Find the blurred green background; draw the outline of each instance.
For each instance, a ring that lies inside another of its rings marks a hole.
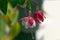
[[[15,8],[17,6],[17,8],[19,11],[18,21],[21,17],[22,18],[26,16],[28,16],[28,11],[31,10],[32,10],[32,13],[34,13],[36,4],[37,2],[40,8],[40,10],[43,10],[42,5],[44,0],[28,0],[27,5],[25,8],[18,6],[16,5],[20,4],[18,5],[23,5],[25,1],[26,0],[0,0],[0,11],[1,9],[3,13],[6,14],[7,14],[7,10],[8,12],[7,7],[8,2],[10,2],[13,8]],[[23,33],[22,31],[13,39],[16,40],[33,40],[31,34],[32,33]],[[35,38],[35,33],[33,33],[34,35]],[[32,14],[32,16],[33,16],[33,15]],[[35,40],[35,39],[34,38],[34,40]]]

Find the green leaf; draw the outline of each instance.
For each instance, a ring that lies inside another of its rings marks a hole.
[[[4,17],[5,17],[1,10],[0,11],[0,38],[4,36],[5,34],[5,29],[6,23]]]
[[[33,9],[31,8],[32,6],[32,1],[30,0],[28,0],[27,9],[29,10]]]
[[[21,5],[23,5],[25,1],[26,0],[20,0],[17,2]]]
[[[13,8],[17,5],[18,1],[19,0],[8,0],[8,2],[10,2]]]
[[[17,36],[20,32],[20,24],[17,22],[15,22],[13,26],[12,24],[9,35],[13,38]]]
[[[17,22],[19,12],[16,8],[12,8],[11,4],[8,2],[7,14],[7,15],[11,21],[11,25],[13,25],[16,20]]]
[[[17,36],[20,31],[20,24],[17,22],[16,22],[18,18],[19,11],[15,8],[14,8],[10,5],[12,4],[8,2],[7,8],[8,6],[7,11],[7,12],[6,16],[11,20],[10,27],[10,31],[9,36],[13,37],[12,38],[12,39],[16,36]]]
[[[13,10],[14,14],[12,16],[12,26],[14,23],[15,22],[18,20],[18,14],[19,14],[18,10],[13,9],[15,10]]]
[[[0,0],[0,8],[5,15],[7,11],[7,0]]]

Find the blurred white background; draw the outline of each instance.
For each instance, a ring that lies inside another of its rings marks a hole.
[[[45,25],[45,31],[46,31],[44,40],[60,40],[60,0],[45,0],[43,5],[44,9],[47,13],[48,14],[46,20],[45,18],[45,23],[44,21]]]
[[[60,40],[60,0],[45,0],[43,4],[43,7],[44,9],[47,13],[45,21],[43,22],[44,24],[43,25],[45,28],[41,30],[40,29],[37,31],[37,35],[35,36],[37,36],[37,40],[40,40],[40,37],[44,35],[44,39],[45,40]],[[45,33],[46,34],[44,34],[44,33]]]

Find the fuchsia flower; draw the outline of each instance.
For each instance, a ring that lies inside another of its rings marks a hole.
[[[29,16],[30,17],[25,17],[20,20],[25,21],[27,21],[29,26],[32,26],[33,24],[34,19],[33,18]]]
[[[45,17],[43,13],[43,12],[38,10],[38,12],[37,10],[34,14],[34,20],[37,22],[43,22]]]
[[[35,25],[35,21],[31,16],[31,12],[29,12],[29,16],[27,17],[26,17],[19,19],[25,22],[25,26],[27,26],[31,28],[35,26],[36,24]]]

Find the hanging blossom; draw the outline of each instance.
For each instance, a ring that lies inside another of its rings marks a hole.
[[[28,17],[21,18],[20,21],[21,19],[23,23],[21,24],[27,28],[32,28],[36,26],[35,20],[32,18],[30,12]]]
[[[42,11],[38,10],[39,11],[35,11],[34,16],[34,20],[37,22],[43,22],[44,20],[44,18],[46,18],[43,13]]]

